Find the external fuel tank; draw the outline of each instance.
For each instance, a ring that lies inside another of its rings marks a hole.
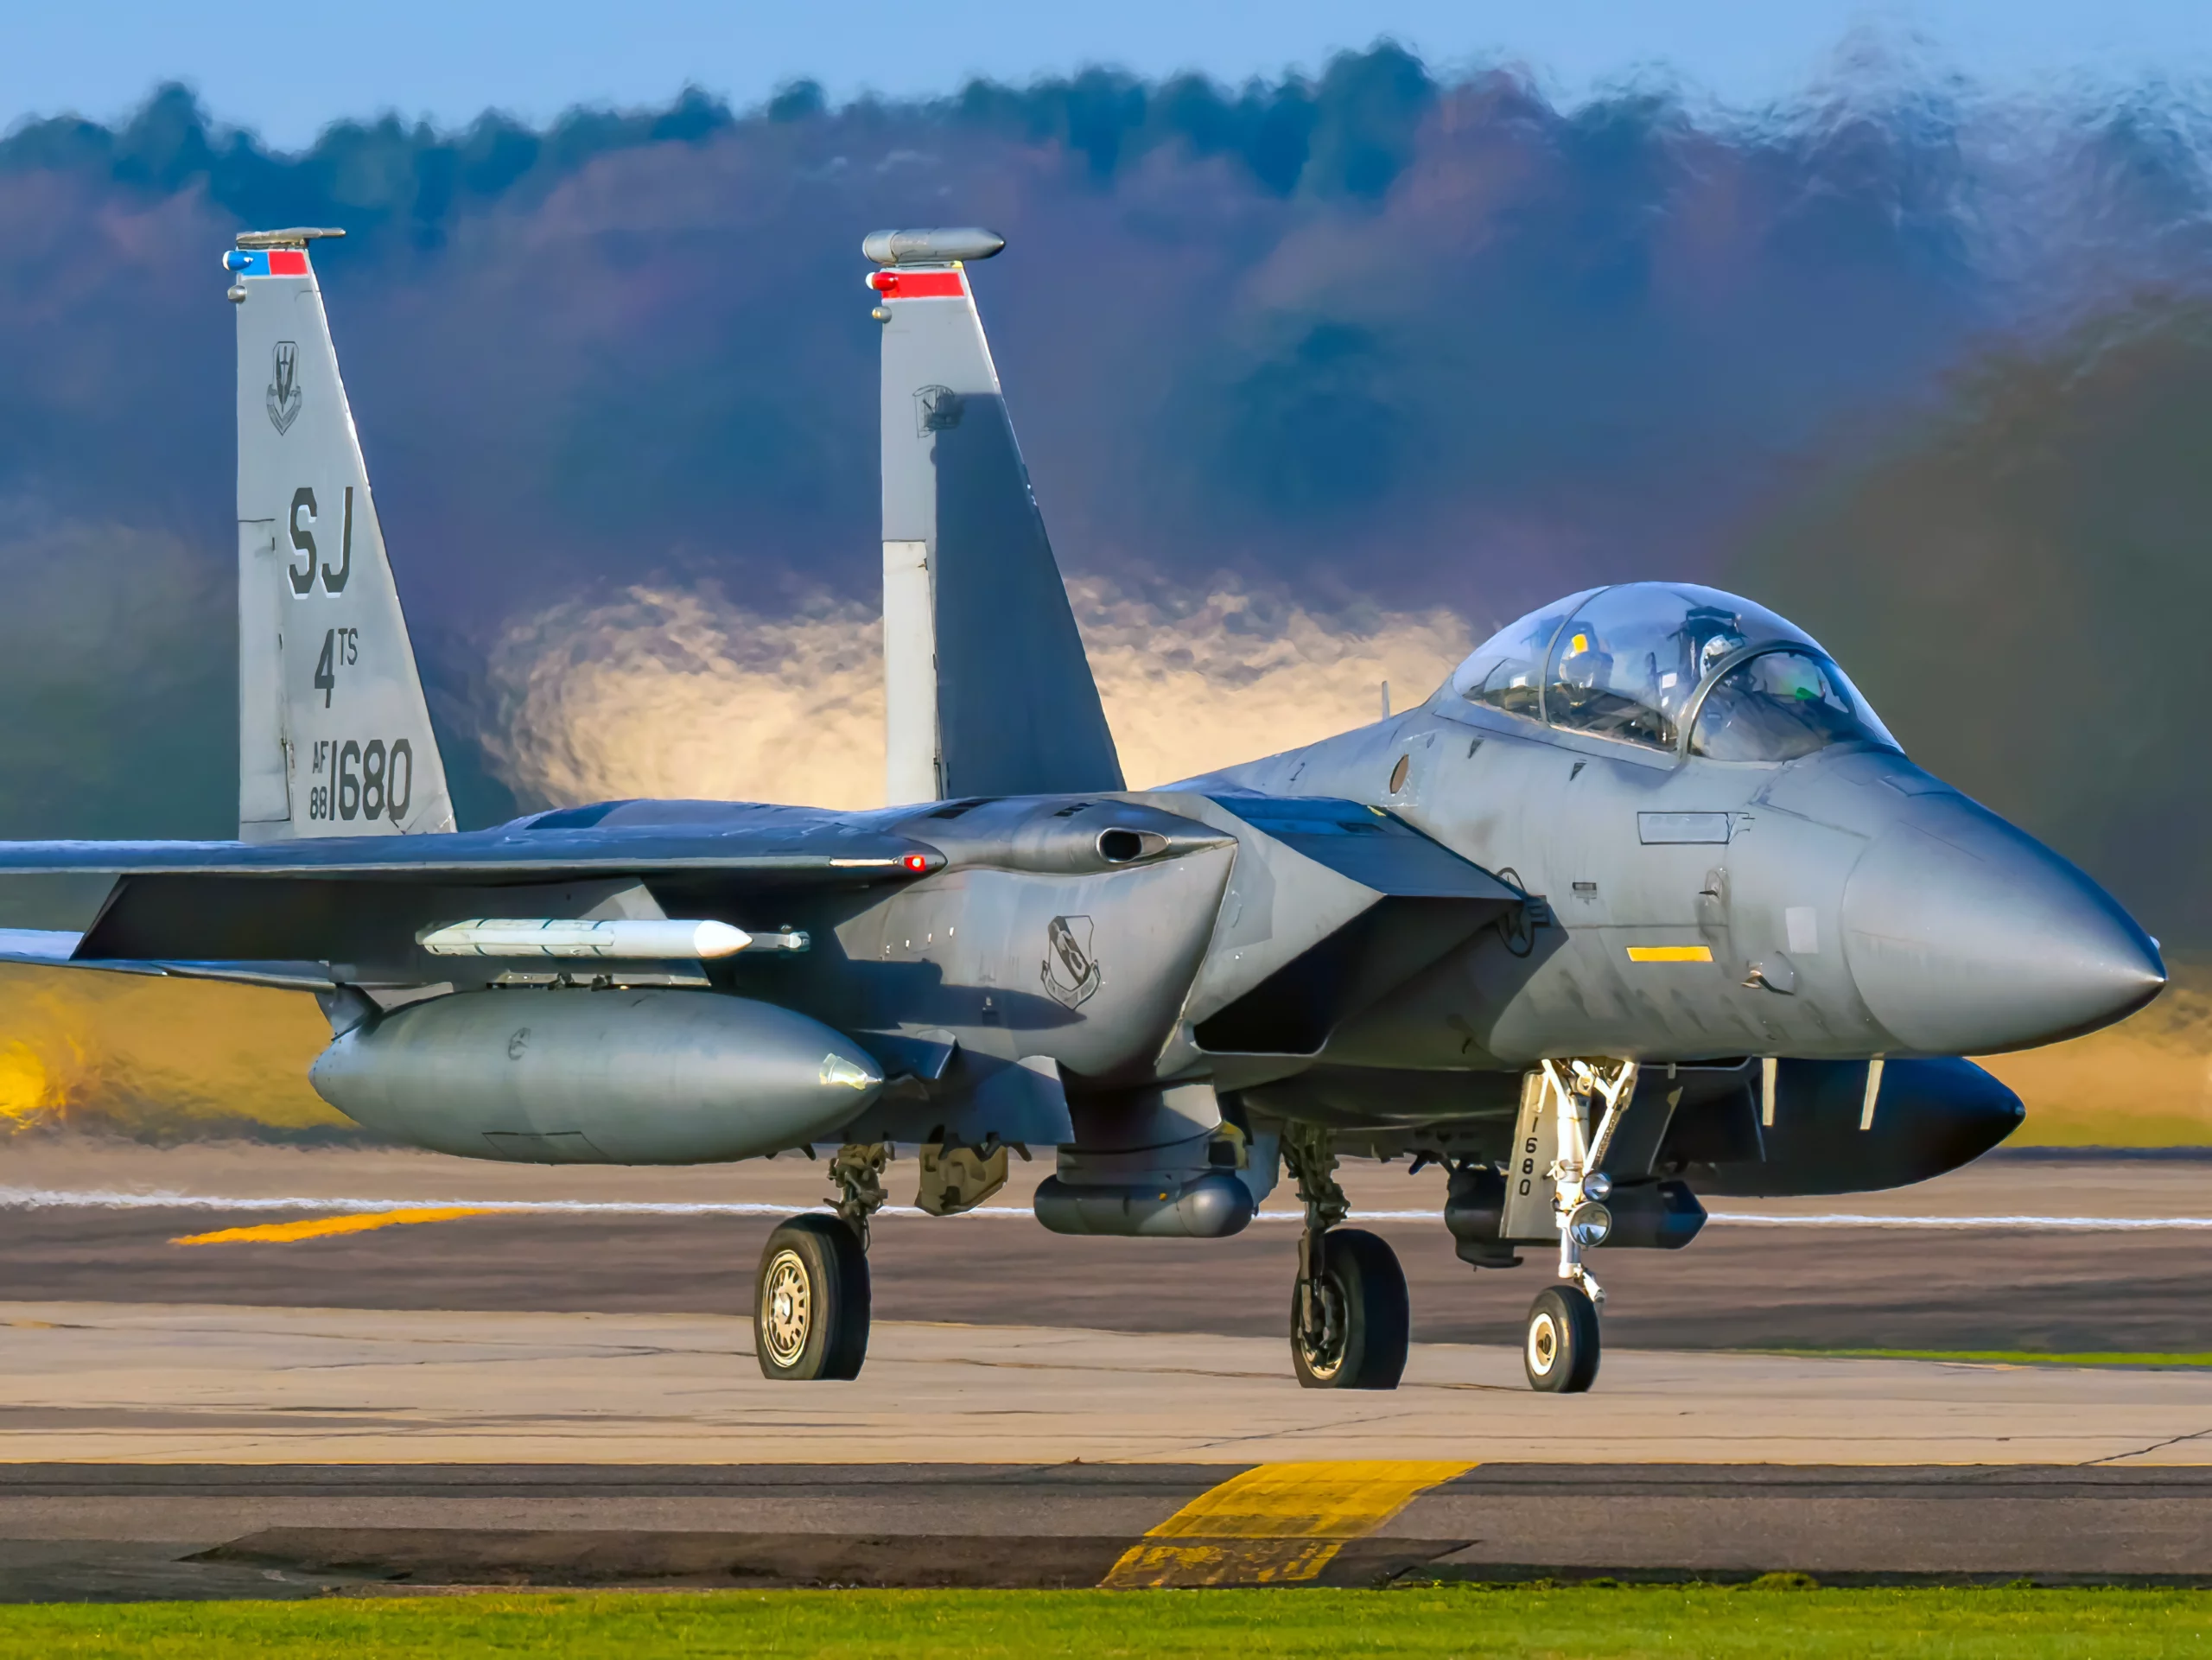
[[[853,1042],[810,1017],[773,1005],[707,991],[658,989],[516,989],[452,994],[405,1007],[344,1033],[315,1064],[310,1079],[324,1099],[365,1127],[409,1142],[458,1155],[532,1162],[677,1164],[728,1161],[766,1154],[833,1135],[872,1101],[883,1083],[880,1067]]]

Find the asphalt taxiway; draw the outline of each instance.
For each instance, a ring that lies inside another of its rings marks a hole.
[[[1230,1242],[1062,1240],[1017,1214],[880,1219],[872,1255],[878,1322],[867,1372],[853,1384],[768,1384],[751,1361],[750,1269],[773,1220],[821,1197],[820,1169],[786,1161],[731,1171],[632,1172],[467,1166],[413,1154],[238,1148],[146,1149],[22,1139],[1,1151],[0,1596],[216,1594],[443,1581],[1208,1583],[1423,1572],[1722,1574],[1796,1568],[1834,1576],[2212,1577],[2212,1376],[2185,1362],[2212,1353],[2212,1165],[2183,1161],[1993,1161],[1917,1190],[1837,1201],[1717,1201],[1707,1234],[1683,1253],[1600,1252],[1609,1350],[1590,1396],[1538,1396],[1520,1378],[1519,1319],[1545,1268],[1473,1274],[1452,1256],[1427,1171],[1356,1169],[1357,1214],[1397,1246],[1412,1285],[1418,1339],[1403,1386],[1382,1394],[1298,1390],[1281,1336],[1296,1226],[1265,1217]],[[1255,1482],[1289,1483],[1281,1518],[1183,1541],[1173,1518]],[[2135,1356],[2163,1364],[2036,1364],[1854,1357],[1850,1350]],[[1352,1528],[1344,1496],[1403,1489]]]
[[[195,1145],[170,1149],[24,1137],[0,1145],[0,1294],[13,1300],[515,1312],[746,1315],[760,1247],[778,1218],[819,1203],[827,1186],[820,1167],[791,1157],[736,1167],[654,1170],[479,1164],[412,1153]],[[1840,1199],[1719,1200],[1701,1237],[1681,1252],[1599,1251],[1592,1261],[1607,1288],[1606,1338],[1612,1348],[2212,1352],[2212,1161],[1992,1160],[1921,1187]],[[1045,1232],[1026,1212],[1040,1165],[1019,1166],[988,1214],[943,1219],[892,1214],[878,1218],[871,1263],[879,1320],[1268,1337],[1282,1333],[1295,1254],[1294,1207],[1281,1188],[1245,1233],[1224,1241],[1065,1238]],[[1526,1307],[1548,1274],[1540,1252],[1516,1271],[1470,1270],[1441,1225],[1442,1175],[1399,1166],[1348,1166],[1354,1222],[1389,1239],[1408,1272],[1417,1341],[1516,1345]],[[329,1236],[180,1246],[172,1241],[259,1225],[502,1205],[539,1205]],[[911,1196],[914,1166],[903,1159],[889,1173],[895,1200]]]
[[[1506,1464],[1402,1460],[1351,1464],[882,1464],[866,1466],[79,1466],[0,1469],[0,1507],[40,1536],[0,1538],[0,1600],[296,1595],[464,1585],[768,1587],[807,1584],[1041,1587],[1243,1583],[1370,1584],[1395,1578],[1743,1580],[1785,1564],[1832,1582],[2212,1583],[2212,1548],[2202,1523],[2212,1480],[2203,1471],[2139,1468]]]

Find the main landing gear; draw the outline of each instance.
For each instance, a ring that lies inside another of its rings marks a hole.
[[[1389,1245],[1370,1232],[1337,1227],[1350,1212],[1349,1202],[1333,1175],[1337,1162],[1326,1129],[1294,1124],[1284,1134],[1284,1153],[1306,1211],[1291,1311],[1291,1344],[1294,1369],[1303,1388],[1394,1390],[1402,1377],[1409,1346],[1409,1305],[1404,1275]]]
[[[772,1380],[849,1380],[857,1377],[865,1360],[871,1321],[871,1288],[867,1252],[868,1218],[887,1199],[880,1176],[891,1156],[888,1144],[847,1144],[831,1161],[830,1173],[839,1187],[836,1216],[804,1215],[779,1224],[765,1245],[756,1277],[754,1320],[757,1359],[764,1377]]]

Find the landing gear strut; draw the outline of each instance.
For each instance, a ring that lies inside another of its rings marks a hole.
[[[1523,1354],[1525,1373],[1531,1388],[1546,1392],[1586,1392],[1597,1377],[1601,1352],[1599,1312],[1605,1294],[1582,1262],[1583,1250],[1603,1243],[1612,1229],[1612,1218],[1604,1203],[1612,1186],[1599,1167],[1637,1083],[1637,1065],[1629,1060],[1543,1061],[1542,1080],[1556,1127],[1556,1156],[1547,1172],[1554,1185],[1555,1217],[1560,1237],[1558,1276],[1562,1282],[1539,1294],[1529,1310]],[[1603,1101],[1603,1112],[1593,1132],[1589,1123],[1592,1101]]]
[[[1303,1388],[1395,1389],[1404,1369],[1409,1341],[1408,1298],[1403,1273],[1389,1245],[1371,1232],[1337,1228],[1350,1212],[1349,1201],[1333,1176],[1337,1162],[1328,1131],[1313,1126],[1293,1124],[1283,1134],[1284,1152],[1306,1212],[1290,1316],[1294,1367]]]
[[[887,1199],[880,1176],[891,1154],[887,1144],[847,1144],[832,1159],[829,1172],[839,1188],[835,1217],[813,1214],[791,1218],[774,1230],[764,1248],[756,1277],[754,1319],[757,1359],[764,1377],[772,1380],[849,1380],[857,1377],[865,1360],[871,1321],[871,1285],[867,1255],[868,1218]]]
[[[833,1202],[837,1213],[857,1237],[863,1253],[868,1245],[869,1218],[887,1202],[887,1196],[880,1178],[893,1154],[889,1143],[849,1143],[841,1147],[830,1163],[829,1174],[840,1191]]]

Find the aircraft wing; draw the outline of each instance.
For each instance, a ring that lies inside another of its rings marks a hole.
[[[325,964],[308,962],[161,962],[141,959],[79,958],[76,954],[85,935],[74,931],[0,928],[0,964],[58,968],[86,968],[146,976],[219,980],[293,990],[328,990],[336,984]]]
[[[761,881],[873,881],[907,869],[918,875],[943,865],[943,855],[924,843],[855,824],[837,816],[784,810],[765,822],[730,825],[654,824],[541,829],[524,822],[489,830],[423,836],[336,838],[286,843],[78,841],[0,843],[0,877],[32,875],[220,875],[259,880],[454,881],[493,884],[595,875],[698,871]]]
[[[501,904],[537,915],[545,897],[558,893],[569,915],[626,885],[673,880],[707,884],[724,901],[799,889],[855,886],[926,875],[946,862],[941,849],[842,815],[798,809],[734,811],[716,822],[543,826],[528,820],[480,832],[262,843],[41,842],[0,843],[0,885],[14,878],[103,875],[114,879],[97,919],[83,932],[0,929],[0,961],[204,978],[310,989],[334,983],[334,962],[352,969],[411,957],[414,930],[442,917],[499,913]],[[501,902],[498,890],[533,890]]]

